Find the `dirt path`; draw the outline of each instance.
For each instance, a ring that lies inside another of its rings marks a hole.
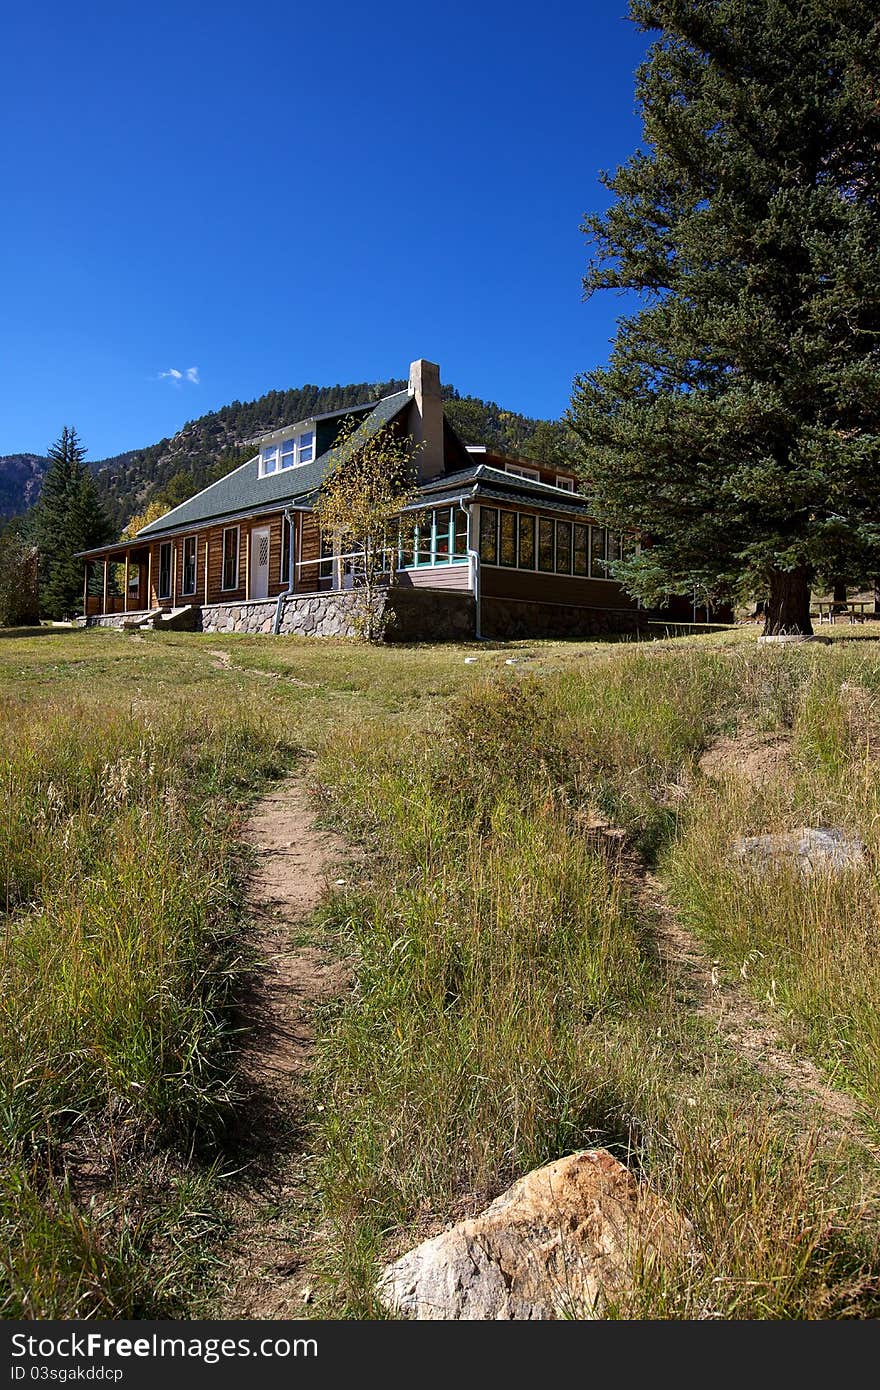
[[[628,872],[640,904],[654,920],[660,958],[671,968],[686,1004],[698,1015],[711,1020],[724,1042],[745,1057],[758,1071],[780,1085],[788,1101],[798,1108],[817,1108],[860,1143],[866,1142],[857,1124],[858,1106],[853,1097],[830,1086],[812,1061],[789,1050],[763,1008],[732,981],[722,978],[718,963],[713,961],[700,942],[682,925],[674,907],[670,904],[663,882],[640,864]]]
[[[252,941],[263,964],[243,1008],[250,1031],[243,1056],[244,1101],[239,1129],[232,1237],[227,1252],[229,1289],[220,1316],[264,1319],[308,1316],[308,1160],[301,1129],[306,1083],[314,1044],[312,1018],[315,1006],[339,994],[347,984],[345,969],[318,944],[308,921],[319,901],[332,865],[350,851],[336,837],[317,827],[301,775],[290,777],[258,804],[247,826],[247,838],[258,857],[248,896],[253,926]]]
[[[259,667],[237,668],[248,675],[287,682],[304,689],[319,689],[315,683],[302,680],[289,673],[263,669]],[[220,649],[207,649],[207,655],[212,658],[211,664],[215,669],[227,671],[235,670],[229,651]]]

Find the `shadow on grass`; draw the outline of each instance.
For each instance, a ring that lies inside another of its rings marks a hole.
[[[31,627],[11,628],[0,628],[0,639],[51,637],[62,633],[66,634],[86,630],[78,627],[57,626],[57,627],[40,625]]]

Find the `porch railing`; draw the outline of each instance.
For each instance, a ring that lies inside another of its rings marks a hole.
[[[295,563],[296,589],[311,582],[319,589],[356,587],[358,562],[363,562],[365,552],[361,551],[325,556]],[[467,554],[444,553],[430,547],[384,547],[380,553],[380,577],[384,578],[401,569],[413,567],[469,563]]]

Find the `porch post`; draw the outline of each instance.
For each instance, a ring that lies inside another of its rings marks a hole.
[[[89,560],[84,560],[83,607],[84,618],[87,620],[88,614],[87,609],[88,599],[89,568],[90,564]]]
[[[210,540],[210,531],[206,531],[205,536],[204,576],[204,587],[203,604],[208,605],[209,554]]]
[[[128,613],[129,590],[130,570],[130,550],[127,550],[125,561],[125,582],[124,593],[123,612]]]
[[[147,589],[146,606],[149,611],[153,606],[152,591],[152,544],[148,543],[147,580]]]
[[[173,540],[172,545],[172,607],[176,607],[177,585],[177,542]]]
[[[249,524],[245,536],[245,601],[250,600],[250,557],[251,535],[250,525]]]
[[[104,558],[103,581],[103,606],[102,611],[105,616],[107,612],[108,596],[108,581],[109,561],[106,554]]]

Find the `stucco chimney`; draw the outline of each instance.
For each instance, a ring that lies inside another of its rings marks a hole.
[[[443,415],[439,365],[420,359],[410,364],[408,390],[413,402],[410,414],[410,427],[414,440],[425,445],[417,454],[417,465],[420,479],[425,480],[442,474],[444,467]]]

